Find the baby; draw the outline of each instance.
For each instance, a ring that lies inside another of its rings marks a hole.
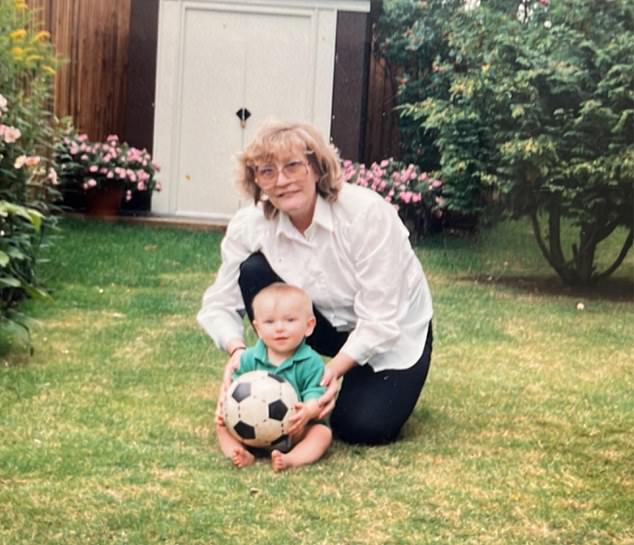
[[[304,342],[313,331],[315,324],[311,301],[307,294],[299,288],[285,283],[275,283],[261,290],[253,300],[253,325],[259,337],[255,346],[245,350],[240,357],[240,365],[233,378],[253,370],[265,370],[281,377],[294,387],[300,401],[295,406],[290,421],[289,435],[291,447],[287,452],[277,449],[271,451],[272,469],[277,472],[290,468],[312,463],[320,459],[331,444],[332,436],[330,428],[324,423],[315,419],[322,410],[317,401],[326,390],[321,384],[325,366],[320,356]],[[242,468],[254,463],[256,455],[230,433],[224,423],[222,403],[225,392],[221,392],[216,415],[216,430],[220,448],[236,467]]]

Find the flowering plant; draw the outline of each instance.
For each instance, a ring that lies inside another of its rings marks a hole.
[[[146,149],[140,150],[125,143],[121,143],[117,135],[109,135],[105,142],[91,142],[86,134],[78,134],[72,132],[64,137],[56,149],[56,160],[58,165],[62,189],[74,189],[83,192],[117,186],[125,190],[125,200],[130,200],[134,192],[161,191],[160,182],[155,178],[161,168],[152,159]]]
[[[9,101],[0,93],[0,324],[5,324],[5,319],[26,327],[16,316],[14,306],[26,296],[37,297],[47,297],[46,293],[37,286],[35,271],[37,252],[42,239],[42,227],[46,220],[43,208],[37,209],[37,201],[28,198],[29,190],[47,183],[45,167],[46,159],[36,155],[17,155],[22,151],[18,149],[23,132],[8,121]],[[49,169],[48,183],[53,184],[54,168]]]
[[[368,188],[378,193],[397,210],[401,218],[410,231],[413,240],[429,232],[432,220],[442,217],[445,201],[442,195],[442,181],[436,179],[413,164],[407,164],[389,157],[381,161],[372,163],[369,167],[345,159],[342,164],[344,181]]]
[[[9,101],[0,93],[0,199],[6,199],[14,201],[19,201],[18,197],[31,198],[32,202],[28,203],[32,207],[38,205],[42,207],[43,202],[37,202],[37,196],[42,193],[41,189],[46,187],[57,196],[53,189],[58,183],[57,172],[47,157],[33,153],[29,155],[24,154],[20,146],[23,136],[22,131],[6,120],[9,109]],[[28,204],[21,200],[19,204]]]

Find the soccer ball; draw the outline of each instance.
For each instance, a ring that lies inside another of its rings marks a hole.
[[[276,445],[283,445],[287,443],[289,420],[294,404],[298,402],[298,397],[293,387],[287,382],[274,374],[263,371],[251,371],[237,378],[227,390],[224,402],[224,414],[225,424],[230,433],[240,441],[249,446],[265,448],[267,447],[276,448]]]

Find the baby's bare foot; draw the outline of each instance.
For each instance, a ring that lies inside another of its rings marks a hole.
[[[233,452],[231,459],[233,463],[237,468],[241,469],[247,467],[255,462],[255,456],[243,447],[236,447]]]
[[[287,458],[287,456],[278,450],[273,450],[271,453],[271,459],[272,467],[275,472],[280,472],[291,467],[292,467]]]

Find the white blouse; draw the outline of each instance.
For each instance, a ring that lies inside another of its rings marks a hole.
[[[230,340],[243,337],[244,305],[238,284],[239,266],[252,252],[261,251],[277,274],[286,282],[303,288],[326,319],[339,330],[351,332],[341,351],[360,364],[368,363],[377,371],[408,368],[416,362],[422,353],[432,315],[431,293],[420,263],[408,241],[408,233],[394,208],[371,190],[345,183],[335,202],[331,203],[318,196],[313,222],[303,235],[292,224],[287,215],[280,213],[272,221],[265,218],[260,206],[251,205],[238,211],[230,222],[221,245],[222,262],[215,281],[204,293],[201,309],[197,317],[199,323],[219,347],[224,348]]]

